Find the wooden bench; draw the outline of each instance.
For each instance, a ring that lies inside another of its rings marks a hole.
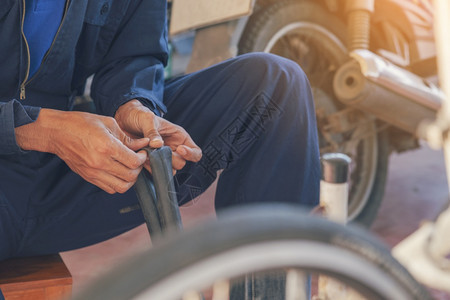
[[[47,256],[42,256],[26,258],[16,258],[0,262],[0,288],[3,293],[6,300],[51,300],[70,299],[72,288],[72,278],[70,273],[59,255],[49,255]]]

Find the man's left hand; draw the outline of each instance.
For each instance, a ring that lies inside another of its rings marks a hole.
[[[166,120],[155,115],[150,109],[146,107],[138,100],[132,100],[120,106],[115,115],[115,118],[121,129],[125,131],[132,136],[137,137],[148,137],[150,140],[149,146],[152,148],[159,148],[165,145],[170,147],[173,152],[172,161],[174,172],[183,168],[187,161],[198,162],[202,156],[202,151],[194,142],[185,129]],[[151,172],[148,162],[145,167]]]

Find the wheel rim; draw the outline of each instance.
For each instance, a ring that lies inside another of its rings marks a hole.
[[[328,116],[338,110],[332,96],[333,95],[331,81],[333,74],[348,58],[346,48],[336,36],[326,28],[314,23],[306,22],[293,22],[278,30],[272,37],[264,48],[264,52],[276,54],[290,59],[298,63],[306,73],[310,81],[316,105],[321,154],[332,151],[345,153],[353,159],[350,168],[350,184],[348,210],[348,220],[353,220],[357,217],[368,203],[371,192],[376,176],[378,148],[377,143],[376,126],[374,121],[368,122],[351,131],[338,134],[331,132],[326,128]]]

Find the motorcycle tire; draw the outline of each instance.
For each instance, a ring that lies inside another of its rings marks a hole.
[[[390,150],[387,132],[381,130],[377,121],[371,116],[357,111],[360,122],[350,130],[342,132],[329,123],[329,116],[347,108],[336,100],[332,86],[333,77],[337,69],[349,59],[345,44],[346,38],[346,25],[336,16],[327,11],[315,1],[303,0],[282,0],[263,6],[250,17],[239,42],[239,53],[258,52],[268,52],[288,58],[297,62],[305,72],[310,82],[315,101],[321,153],[330,152],[342,152],[348,154],[352,159],[350,180],[349,203],[349,221],[358,223],[369,228],[376,216],[384,195],[389,154]]]

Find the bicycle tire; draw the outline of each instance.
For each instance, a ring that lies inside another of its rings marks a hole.
[[[103,278],[75,299],[130,299],[145,291],[145,299],[181,299],[183,293],[193,288],[200,290],[218,280],[264,270],[291,267],[299,268],[308,272],[317,272],[330,275],[354,288],[369,299],[431,299],[426,289],[415,280],[400,263],[393,258],[387,248],[375,239],[365,230],[351,226],[346,227],[318,217],[308,215],[296,206],[278,205],[256,205],[231,209],[219,215],[219,220],[190,229],[163,241],[153,249],[129,262]]]

